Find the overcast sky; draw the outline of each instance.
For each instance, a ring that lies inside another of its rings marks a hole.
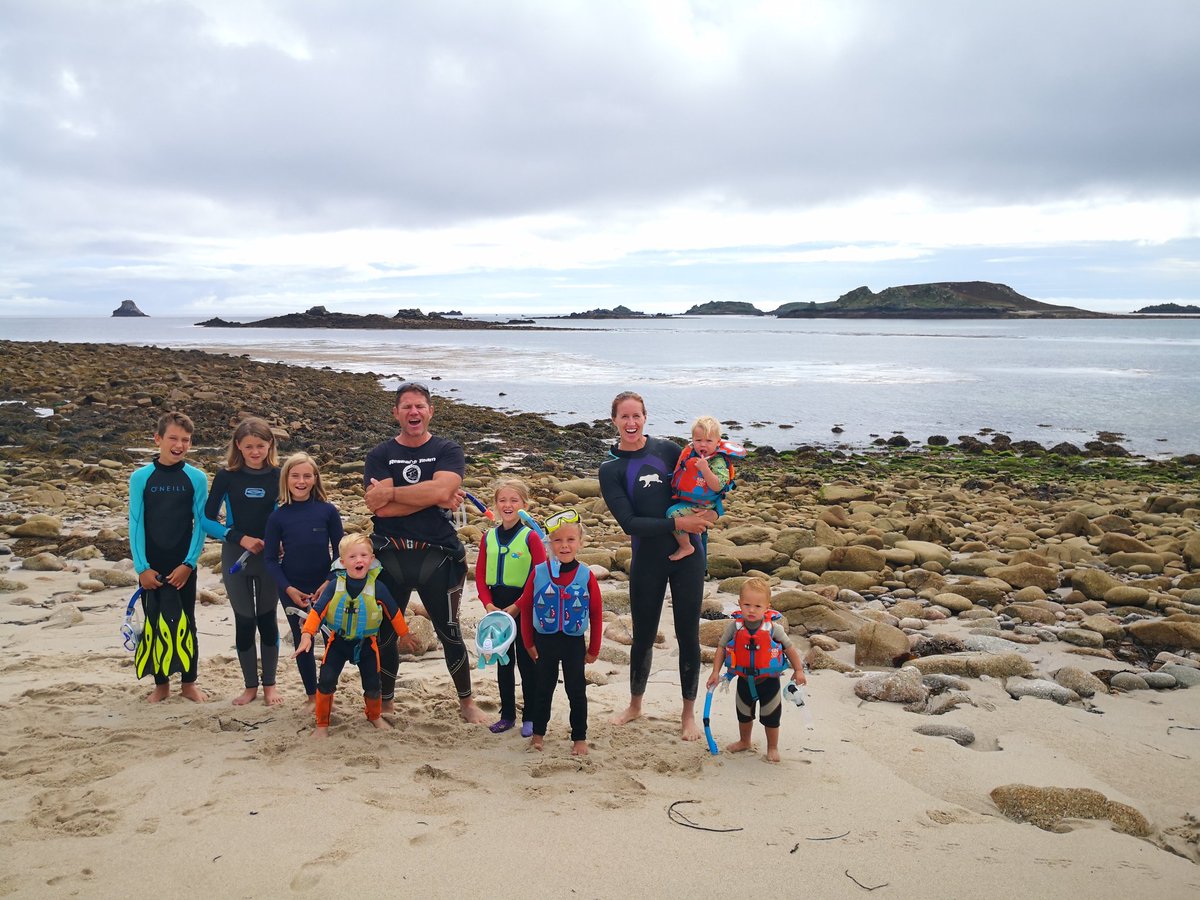
[[[254,2],[0,0],[0,315],[106,314],[127,298],[152,315],[255,316],[324,305],[338,311],[392,313],[401,307],[472,312],[558,312],[618,305],[673,313],[707,300],[747,300],[768,311],[787,301],[831,300],[856,287],[954,280],[997,280],[1035,299],[1115,312],[1161,301],[1200,302],[1200,3],[1193,0],[951,0],[902,2],[706,0]]]

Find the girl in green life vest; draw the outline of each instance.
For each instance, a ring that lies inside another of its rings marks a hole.
[[[500,522],[481,538],[476,565],[475,577],[478,594],[487,611],[504,610],[515,617],[519,614],[516,605],[537,564],[546,561],[546,553],[540,537],[521,521],[519,514],[529,503],[529,489],[522,480],[506,479],[496,483],[493,495],[493,509]],[[508,663],[497,663],[497,677],[501,703],[500,719],[489,727],[493,733],[503,733],[516,725],[515,679],[514,663],[520,671],[522,687],[522,737],[531,737],[533,728],[534,694],[536,682],[536,665],[521,641],[517,639]]]

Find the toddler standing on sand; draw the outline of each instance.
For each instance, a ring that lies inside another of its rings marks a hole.
[[[725,748],[732,753],[750,750],[756,702],[767,739],[767,761],[779,762],[778,739],[782,708],[781,674],[786,669],[785,658],[793,670],[792,681],[799,686],[806,683],[802,661],[780,621],[781,615],[771,608],[771,587],[764,578],[750,577],[742,586],[739,598],[739,612],[735,613],[719,641],[707,686],[710,691],[720,682],[722,664],[730,658],[730,677],[737,675],[736,708],[739,725],[739,740]]]
[[[746,453],[742,446],[721,440],[721,424],[712,416],[701,416],[693,423],[692,440],[679,457],[672,478],[673,505],[668,508],[667,515],[674,518],[713,511],[713,521],[724,512],[721,498],[730,488],[733,474],[732,459],[745,457]],[[695,550],[690,533],[675,531],[678,549],[669,555],[670,560],[676,561],[691,555]]]
[[[494,509],[501,521],[481,538],[475,572],[476,585],[480,599],[487,611],[504,610],[515,616],[521,615],[517,603],[531,579],[536,566],[546,562],[546,553],[540,537],[519,518],[528,503],[529,491],[525,483],[516,478],[497,481],[493,496]],[[537,680],[536,665],[521,639],[514,642],[515,667],[520,670],[522,687],[522,737],[532,737]],[[514,660],[510,657],[508,663],[497,663],[497,679],[501,702],[500,719],[489,727],[493,733],[501,733],[514,727],[516,720]]]
[[[584,538],[584,526],[577,511],[570,509],[548,517],[545,526],[553,559],[537,566],[519,601],[522,641],[537,665],[537,693],[531,746],[541,751],[551,712],[552,699],[557,683],[560,662],[570,707],[572,755],[587,755],[587,709],[585,663],[595,662],[600,648],[603,620],[601,594],[594,573],[575,559]]]
[[[319,675],[315,705],[316,723],[315,737],[322,738],[328,735],[333,698],[340,675],[347,661],[358,665],[363,689],[366,717],[377,728],[391,728],[382,718],[381,684],[377,635],[385,611],[392,624],[400,650],[411,651],[414,647],[402,612],[385,585],[377,580],[382,567],[375,558],[370,537],[359,532],[344,536],[339,544],[340,568],[334,570],[335,581],[327,585],[313,605],[305,622],[300,643],[293,655],[297,658],[311,649],[313,637],[324,623],[331,631]]]

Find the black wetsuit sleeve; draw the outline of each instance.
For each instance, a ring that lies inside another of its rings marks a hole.
[[[229,471],[221,468],[215,475],[205,504],[204,513],[203,530],[210,536],[220,541],[225,541],[229,534],[229,529],[219,521],[222,506],[226,503],[229,487]]]

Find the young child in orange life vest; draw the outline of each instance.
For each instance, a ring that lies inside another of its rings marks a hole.
[[[730,488],[733,475],[732,459],[743,459],[747,455],[743,446],[721,439],[721,424],[713,416],[701,416],[693,423],[691,444],[682,451],[672,476],[673,504],[667,510],[667,516],[672,518],[708,513],[713,523],[724,511],[722,497]],[[695,553],[696,548],[689,533],[677,530],[674,534],[679,547],[668,558],[674,562]]]
[[[784,660],[791,665],[793,682],[800,686],[806,683],[801,657],[786,632],[781,614],[771,608],[771,587],[764,578],[750,577],[742,586],[739,598],[739,612],[735,613],[719,641],[707,687],[710,691],[719,684],[723,662],[729,657],[731,672],[737,675],[736,709],[739,726],[739,740],[725,748],[730,752],[742,752],[752,749],[751,738],[756,702],[759,708],[759,719],[765,730],[767,742],[766,760],[780,762],[778,743],[782,706],[781,676],[786,667]]]
[[[370,538],[366,534],[352,533],[343,537],[339,544],[339,565],[318,599],[313,602],[303,627],[301,639],[293,656],[297,657],[311,648],[314,636],[324,624],[330,631],[319,674],[315,702],[316,726],[314,737],[323,738],[328,735],[334,693],[341,673],[348,661],[358,666],[363,689],[366,717],[375,728],[390,729],[391,725],[382,719],[379,653],[377,634],[384,615],[391,620],[401,650],[410,652],[416,648],[402,612],[385,585],[377,580],[381,567],[374,554]]]

